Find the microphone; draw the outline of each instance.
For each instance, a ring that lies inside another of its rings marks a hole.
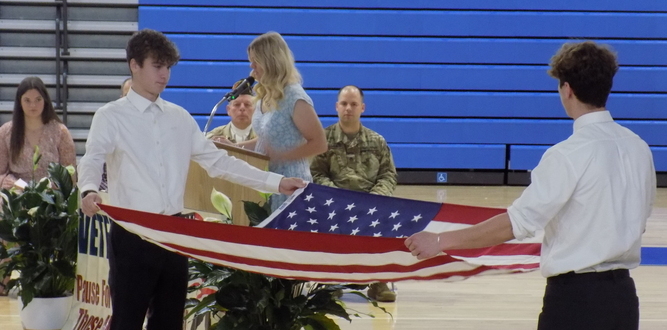
[[[233,100],[237,98],[240,95],[251,87],[255,81],[255,77],[249,76],[241,81],[233,90],[225,94],[224,96],[213,108],[204,129],[203,133],[206,134],[208,130],[213,118],[216,113],[218,108],[224,101]]]
[[[251,76],[249,76],[241,81],[234,89],[226,94],[225,94],[224,98],[228,100],[232,100],[236,99],[239,95],[246,91],[254,84],[255,80],[255,78]]]

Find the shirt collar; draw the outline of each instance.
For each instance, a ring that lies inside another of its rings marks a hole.
[[[231,132],[237,135],[245,137],[244,138],[248,136],[250,131],[252,127],[252,125],[250,125],[244,129],[241,129],[237,127],[232,123],[234,122],[230,122]]]
[[[334,132],[334,136],[335,142],[340,142],[344,143],[351,142],[351,141],[343,131],[341,127],[339,122],[338,121],[335,125]],[[360,129],[359,131],[355,137],[355,139],[359,137],[362,133],[364,129],[364,127],[360,122]]]
[[[574,121],[574,132],[590,124],[609,122],[614,121],[608,110],[602,111],[597,111],[585,114],[580,117]]]
[[[136,109],[143,113],[154,103],[160,110],[164,111],[164,101],[159,95],[155,102],[152,102],[137,93],[131,88],[126,97],[132,105],[134,105]]]

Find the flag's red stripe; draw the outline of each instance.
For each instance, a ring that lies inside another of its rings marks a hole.
[[[403,239],[332,234],[303,232],[251,227],[218,224],[191,220],[175,217],[120,208],[107,205],[100,205],[112,218],[137,224],[150,229],[195,237],[241,244],[315,252],[344,254],[367,253],[381,253],[391,251],[398,251],[409,252],[405,246]],[[489,248],[480,249],[494,255],[507,255],[514,254],[522,246],[526,246],[526,254],[539,255],[539,250],[536,250],[528,244],[503,244]],[[469,255],[479,249],[466,250]],[[456,250],[451,253],[457,255]]]
[[[506,209],[492,208],[470,206],[453,204],[442,204],[439,212],[438,212],[433,220],[438,221],[462,224],[474,225],[490,218],[496,215],[506,212]]]

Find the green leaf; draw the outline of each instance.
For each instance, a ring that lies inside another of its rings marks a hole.
[[[312,329],[317,330],[340,330],[340,327],[331,319],[322,314],[314,314],[316,315],[311,315],[304,318],[303,322],[308,325],[312,327]]]
[[[38,145],[36,145],[34,150],[33,157],[33,171],[36,171],[38,166],[38,164],[41,158],[40,149]]]
[[[211,294],[205,297],[194,306],[193,309],[188,312],[186,316],[186,319],[190,317],[204,308],[208,307],[213,304],[215,304],[216,298],[215,294]],[[188,306],[187,305],[187,301],[186,303],[186,308],[190,307]]]
[[[228,196],[218,191],[214,188],[212,188],[210,199],[212,204],[217,211],[228,219],[232,219],[232,202]]]
[[[18,240],[14,235],[14,230],[10,221],[4,220],[0,220],[0,239],[5,241],[8,242],[17,242]]]
[[[31,237],[30,235],[31,229],[30,224],[28,223],[23,223],[14,228],[13,236],[16,237],[16,241],[30,241]]]
[[[228,284],[220,287],[218,291],[215,295],[216,302],[222,307],[229,310],[243,310],[247,309],[247,306],[251,303],[248,298],[247,290],[240,285]]]
[[[310,306],[308,307],[312,310],[317,313],[327,314],[334,315],[347,320],[351,322],[351,317],[350,319],[349,314],[344,307],[340,305],[333,300],[332,300],[324,305],[311,308]]]
[[[248,201],[243,201],[244,206],[244,210],[249,219],[251,226],[255,226],[259,224],[269,216],[269,212],[264,208],[256,202]]]
[[[75,189],[74,193],[70,195],[70,196],[67,202],[67,212],[68,214],[72,214],[77,213],[79,206],[78,189]]]
[[[66,260],[58,260],[52,263],[52,265],[57,272],[61,275],[70,278],[75,278],[76,276],[76,268],[74,264],[70,261]]]
[[[64,199],[68,199],[72,193],[74,189],[74,185],[73,181],[72,176],[66,168],[60,164],[54,163],[50,163],[48,169],[49,176],[53,183],[57,188],[63,195]]]
[[[35,190],[39,192],[43,192],[48,186],[50,183],[48,179],[47,178],[43,178],[45,179],[40,180]]]
[[[23,304],[23,308],[24,308],[32,301],[35,296],[35,291],[33,287],[31,286],[22,285],[21,288],[21,299]]]

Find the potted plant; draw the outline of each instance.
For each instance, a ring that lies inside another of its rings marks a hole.
[[[31,180],[24,189],[1,189],[2,207],[0,218],[0,260],[5,260],[0,266],[0,276],[6,276],[15,271],[19,274],[18,278],[10,280],[7,285],[8,289],[17,287],[23,307],[21,317],[25,328],[36,329],[58,329],[63,326],[69,312],[76,278],[77,244],[79,214],[78,209],[78,190],[73,181],[74,168],[66,168],[59,164],[51,163],[48,168],[48,177],[40,180]],[[53,316],[48,314],[44,306],[52,306],[64,313],[60,316]],[[53,321],[55,325],[46,328],[33,324],[42,320]],[[32,163],[37,164],[40,159],[37,149]]]
[[[317,329],[330,330],[341,329],[329,316],[337,316],[351,322],[351,315],[359,317],[359,312],[350,310],[339,298],[340,289],[352,289],[351,293],[360,296],[385,312],[388,312],[360,291],[367,285],[330,285],[297,280],[281,279],[255,273],[213,265],[199,260],[190,259],[190,280],[199,282],[189,288],[190,292],[209,290],[207,294],[202,294],[197,298],[188,299],[186,307],[191,309],[187,316],[194,317],[195,326],[202,322],[205,316],[214,321],[208,324],[209,329],[291,330],[313,330]],[[244,201],[244,209],[250,220],[251,226],[257,225],[269,215],[269,208],[266,202],[262,204]],[[211,200],[216,209],[226,217],[231,215],[231,202],[227,196],[213,190]]]

